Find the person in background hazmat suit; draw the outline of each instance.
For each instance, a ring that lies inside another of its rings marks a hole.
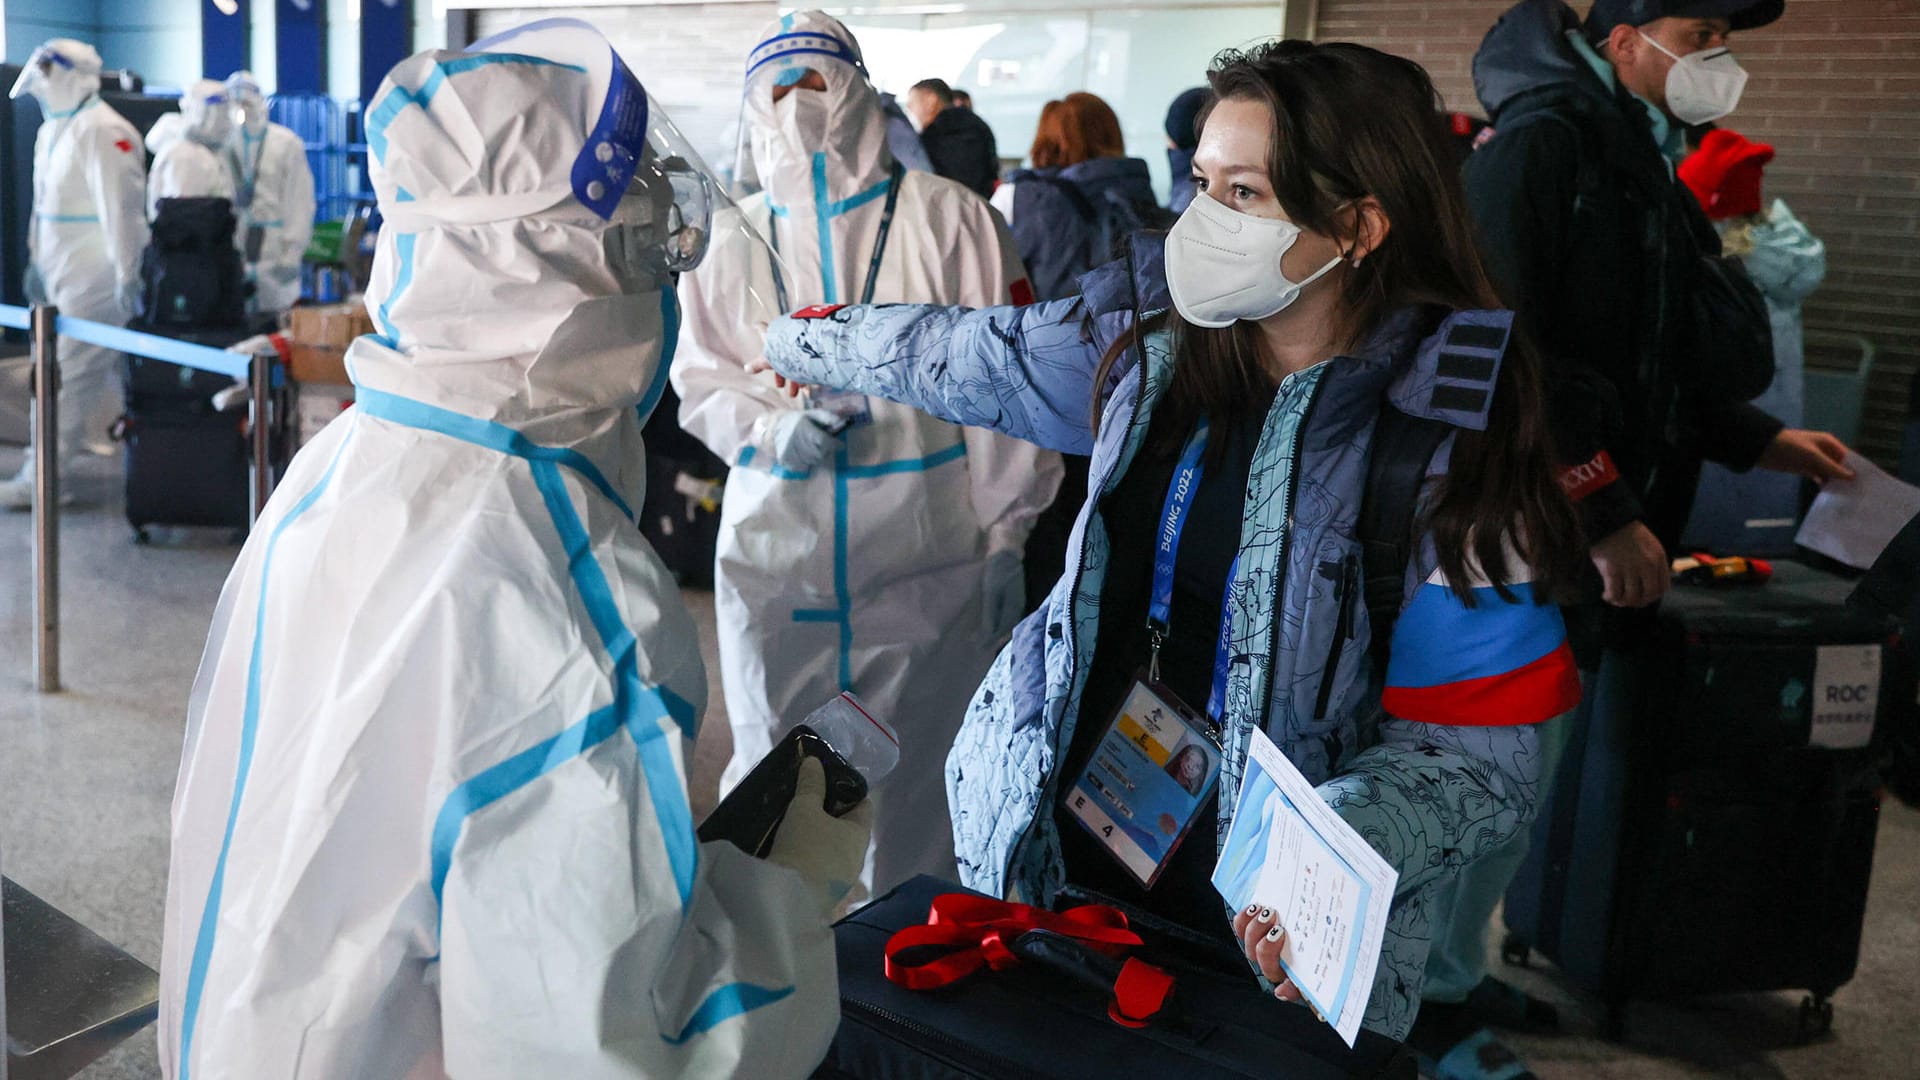
[[[143,209],[146,163],[138,130],[99,96],[101,59],[94,47],[71,39],[53,39],[33,51],[9,97],[34,96],[44,118],[36,134],[33,164],[33,198],[25,288],[29,303],[53,303],[63,315],[121,326],[137,313],[140,257],[149,237]],[[90,441],[99,442],[119,404],[113,393],[117,353],[62,336],[57,344],[60,369],[58,467],[64,479]],[[27,509],[32,501],[33,451],[31,446],[18,475],[0,483],[0,508]],[[63,483],[66,500],[74,489]]]
[[[249,276],[255,285],[254,305],[257,312],[279,313],[291,308],[301,297],[300,263],[310,240],[316,210],[313,177],[301,137],[288,128],[269,121],[267,100],[251,72],[239,71],[229,77],[226,87],[236,115],[234,132],[227,147],[236,179],[235,211],[240,215],[238,233],[247,251]],[[251,233],[260,230],[257,248]]]
[[[724,844],[696,844],[685,779],[706,686],[695,628],[668,573],[630,520],[645,474],[640,428],[665,386],[678,318],[672,275],[697,263],[706,245],[708,181],[671,125],[597,31],[574,20],[546,20],[454,52],[422,52],[393,68],[367,116],[372,178],[385,220],[366,298],[378,329],[348,350],[359,404],[296,457],[228,578],[194,690],[175,802],[161,978],[160,1057],[169,1078],[806,1076],[825,1053],[840,1013],[827,914],[851,886],[868,842],[863,810],[837,821],[820,810],[826,786],[817,764],[806,772],[768,862]]]
[[[159,199],[181,197],[214,197],[232,200],[237,194],[232,171],[224,152],[234,127],[224,82],[204,79],[196,81],[183,96],[179,113],[161,118],[172,123],[155,123],[145,141],[154,158],[147,182],[147,210],[149,219],[157,217]]]
[[[781,312],[820,303],[909,301],[984,306],[1032,299],[1009,232],[987,203],[951,180],[899,168],[888,150],[885,118],[852,34],[832,17],[809,10],[784,17],[767,27],[748,59],[742,137],[763,190],[737,211],[772,240],[781,265],[751,244],[718,242],[706,264],[683,283],[687,329],[673,377],[683,426],[731,464],[715,567],[722,684],[735,745],[722,790],[738,782],[784,729],[836,691],[851,690],[900,731],[903,757],[877,798],[875,844],[862,884],[877,893],[919,872],[954,874],[942,765],[968,697],[1023,610],[1022,548],[1036,517],[1052,498],[1061,474],[1058,456],[986,431],[959,427],[879,399],[784,394],[771,375],[758,374],[770,312],[742,313],[741,292],[772,293]]]

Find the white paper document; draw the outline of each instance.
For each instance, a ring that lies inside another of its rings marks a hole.
[[[1396,871],[1322,799],[1306,779],[1262,731],[1254,731],[1231,825],[1212,881],[1236,912],[1256,904],[1273,909],[1288,932],[1280,959],[1287,975],[1350,1047],[1355,1043],[1369,1001],[1397,876]]]
[[[1813,502],[1795,540],[1799,544],[1860,570],[1868,570],[1902,528],[1920,513],[1920,489],[1891,476],[1857,453],[1849,453],[1845,464],[1856,474],[1852,481],[1829,480]]]

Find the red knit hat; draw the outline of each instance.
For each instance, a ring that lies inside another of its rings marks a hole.
[[[1733,130],[1721,128],[1707,133],[1697,150],[1680,163],[1677,169],[1678,176],[1694,194],[1711,219],[1716,220],[1759,213],[1761,209],[1761,183],[1763,167],[1775,157],[1772,145],[1751,142]]]

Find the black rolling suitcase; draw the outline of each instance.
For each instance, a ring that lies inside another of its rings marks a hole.
[[[884,950],[896,931],[926,923],[935,897],[966,890],[922,875],[846,918],[835,927],[842,1009],[841,1029],[813,1080],[1112,1080],[1116,1077],[1177,1077],[1186,1080],[1268,1077],[1310,1080],[1356,1077],[1415,1078],[1415,1058],[1399,1043],[1365,1031],[1351,1050],[1309,1010],[1268,997],[1247,973],[1235,978],[1207,964],[1190,962],[1195,949],[1159,937],[1153,926],[1135,918],[1131,924],[1148,942],[1139,955],[1174,974],[1176,983],[1163,1011],[1143,1027],[1124,1027],[1110,1018],[1108,994],[1031,958],[1007,971],[985,971],[945,988],[916,992],[886,978]],[[1005,944],[1023,955],[1031,955],[1027,934]]]
[[[677,419],[679,399],[669,386],[645,425],[642,437],[647,451],[647,489],[639,520],[640,529],[680,585],[701,588],[713,587],[715,559],[727,465],[697,439],[679,427]]]
[[[139,542],[146,542],[150,525],[207,526],[243,530],[249,525],[251,452],[246,433],[247,412],[217,412],[211,398],[234,382],[229,377],[145,357],[127,356],[125,411],[115,431],[126,446],[125,512]],[[250,325],[245,312],[244,267],[234,243],[235,222],[229,201],[217,198],[172,198],[160,200],[150,243],[141,258],[143,315],[129,328],[216,348],[226,347],[272,327]],[[283,387],[275,390],[273,446],[276,468],[284,465],[289,450],[286,437],[287,396]]]
[[[249,526],[251,455],[246,410],[223,412],[215,410],[212,397],[235,381],[226,376],[132,354],[126,358],[125,410],[115,432],[125,445],[125,514],[138,542],[146,542],[150,525],[219,527],[243,531]],[[274,389],[272,453],[276,470],[283,468],[288,456],[286,389]],[[225,347],[250,335],[241,329],[201,333],[171,333],[166,336],[214,347]]]
[[[1829,996],[1855,972],[1877,828],[1881,753],[1893,704],[1913,696],[1911,676],[1897,650],[1897,621],[1845,605],[1849,581],[1796,564],[1779,563],[1767,585],[1715,589],[1680,587],[1664,602],[1650,638],[1635,652],[1608,651],[1589,685],[1554,786],[1534,828],[1532,849],[1505,897],[1506,960],[1524,964],[1535,950],[1554,962],[1571,981],[1605,999],[1607,1035],[1621,1036],[1628,999],[1804,988],[1800,1037],[1822,1033],[1832,1020]]]

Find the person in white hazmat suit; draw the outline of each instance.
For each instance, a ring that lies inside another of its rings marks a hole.
[[[56,304],[61,314],[118,326],[132,318],[137,308],[140,257],[149,237],[144,209],[146,163],[139,131],[99,96],[101,59],[94,47],[71,39],[54,39],[35,49],[11,90],[11,98],[33,95],[44,114],[34,142],[32,215],[25,289],[29,302]],[[57,345],[61,383],[59,393],[58,468],[64,479],[88,446],[100,444],[120,404],[115,392],[117,352],[62,336]],[[31,505],[34,452],[31,447],[18,475],[0,483],[0,508],[25,509]],[[72,485],[63,484],[64,498],[71,499]]]
[[[296,457],[230,573],[193,692],[174,808],[162,962],[159,1043],[164,1074],[177,1080],[228,1078],[805,1076],[826,1053],[839,1011],[828,913],[851,886],[868,841],[865,811],[830,819],[819,765],[807,769],[768,862],[723,843],[696,843],[685,778],[706,685],[694,625],[669,574],[631,522],[643,479],[642,421],[664,390],[679,314],[670,273],[691,267],[706,247],[708,177],[602,36],[582,22],[549,19],[454,52],[421,52],[392,69],[367,115],[372,179],[385,220],[366,297],[378,330],[348,350],[359,403]]]
[[[807,10],[769,24],[747,62],[742,139],[762,189],[737,211],[773,242],[780,264],[751,244],[718,242],[705,265],[681,285],[688,312],[674,379],[682,426],[732,465],[722,506],[715,587],[722,684],[735,745],[722,790],[738,782],[784,730],[835,691],[852,690],[901,733],[900,764],[877,793],[874,845],[862,884],[877,893],[922,871],[951,877],[955,870],[943,776],[945,758],[968,701],[1004,636],[1023,613],[1021,550],[1037,515],[1051,500],[1063,471],[1057,455],[988,431],[958,427],[881,400],[788,396],[762,368],[764,318],[744,317],[737,297],[745,290],[772,291],[782,312],[822,303],[909,302],[986,306],[1032,299],[1008,228],[986,202],[951,180],[898,168],[887,148],[887,123],[853,35],[833,17]]]
[[[227,91],[236,118],[227,151],[236,181],[235,209],[239,217],[237,233],[248,255],[248,276],[255,286],[253,311],[276,314],[290,309],[301,296],[300,264],[311,238],[316,210],[314,180],[301,137],[285,126],[269,121],[267,99],[251,71],[239,71],[227,79]]]
[[[147,211],[150,220],[157,216],[159,199],[186,197],[215,197],[233,200],[237,190],[225,150],[234,127],[224,82],[206,79],[195,81],[182,97],[179,113],[162,117],[149,131],[146,144],[154,159],[147,178]]]

